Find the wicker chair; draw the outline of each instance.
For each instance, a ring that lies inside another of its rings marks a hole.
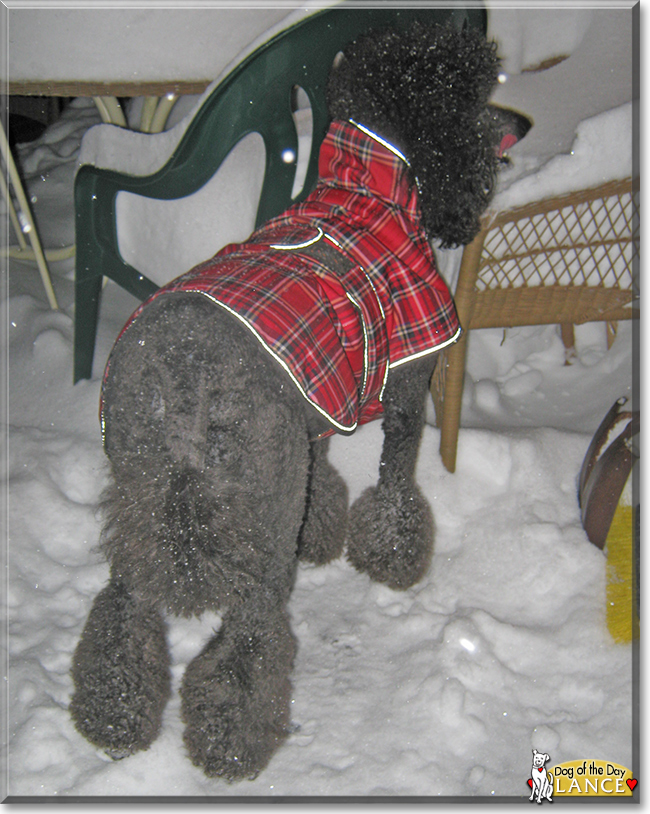
[[[455,297],[459,318],[466,332],[456,345],[448,349],[438,366],[431,388],[438,425],[441,430],[440,452],[445,467],[452,473],[455,469],[468,332],[475,329],[546,324],[560,324],[568,359],[573,345],[573,325],[593,321],[608,322],[608,344],[614,341],[617,320],[638,318],[639,310],[630,304],[638,297],[638,280],[632,266],[638,255],[638,180],[626,179],[485,217],[481,231],[463,253]]]

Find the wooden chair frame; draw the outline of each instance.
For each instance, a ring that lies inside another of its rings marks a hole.
[[[623,319],[639,318],[639,310],[630,304],[638,297],[637,261],[639,232],[638,204],[639,182],[630,178],[540,201],[484,218],[481,231],[463,253],[455,296],[456,308],[465,333],[457,344],[446,350],[433,379],[431,389],[441,434],[440,450],[444,465],[452,473],[455,469],[468,334],[470,330],[559,323],[566,347],[573,345],[573,325],[593,321],[604,321],[610,324]]]

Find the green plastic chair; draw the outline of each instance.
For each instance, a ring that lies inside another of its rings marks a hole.
[[[298,155],[297,136],[291,108],[292,93],[300,86],[306,93],[312,108],[313,124],[311,151],[302,191],[295,200],[299,200],[312,190],[317,179],[319,148],[329,125],[325,94],[327,78],[336,54],[352,39],[371,28],[408,26],[413,20],[476,27],[486,34],[488,16],[483,8],[357,8],[340,5],[320,11],[274,36],[240,63],[204,100],[169,160],[161,169],[148,176],[132,176],[87,165],[80,167],[75,182],[76,244],[74,382],[91,377],[103,276],[109,278],[143,301],[159,287],[124,260],[119,253],[116,220],[116,197],[121,190],[156,199],[175,199],[193,194],[212,178],[232,148],[249,133],[260,133],[266,149],[265,175],[256,216],[256,226],[281,212],[294,202],[291,196],[297,162],[286,163],[282,155],[287,149]]]

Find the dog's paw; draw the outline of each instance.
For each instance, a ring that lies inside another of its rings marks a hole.
[[[433,544],[434,525],[430,507],[417,488],[412,486],[394,490],[379,486],[367,489],[352,506],[349,520],[347,558],[356,569],[366,573],[375,581],[382,582],[395,589],[406,589],[421,579],[429,565]]]
[[[320,565],[335,559],[341,555],[344,546],[347,528],[348,504],[348,491],[346,483],[336,470],[325,460],[321,459],[313,470],[306,512],[298,542],[298,556],[300,560]]]
[[[76,727],[90,742],[101,748],[115,760],[149,747],[158,734],[164,708],[170,694],[170,675],[164,623],[157,611],[139,607],[119,584],[111,583],[97,596],[74,656],[72,671],[75,689],[69,708]]]
[[[275,636],[262,639],[256,635],[240,638],[235,647],[217,637],[188,665],[181,688],[182,718],[185,723],[184,740],[191,761],[211,777],[220,777],[229,781],[252,779],[265,767],[273,754],[289,733],[289,718],[291,686],[288,676],[294,649],[293,639],[283,631]]]
[[[184,719],[187,723],[184,733],[184,741],[191,761],[209,777],[219,777],[231,782],[255,778],[266,765],[275,751],[289,734],[285,727],[271,725],[249,715],[247,708],[247,700],[243,695],[238,699],[218,701],[214,699],[207,703],[203,711],[197,709],[190,715],[185,704]]]

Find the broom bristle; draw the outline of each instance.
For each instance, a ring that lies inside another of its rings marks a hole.
[[[616,509],[606,541],[607,568],[607,624],[610,634],[616,642],[627,643],[639,637],[639,599],[638,524],[635,517],[635,509],[621,499]]]

